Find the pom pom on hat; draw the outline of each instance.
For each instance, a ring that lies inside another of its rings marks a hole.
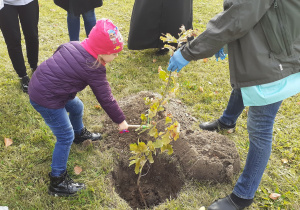
[[[91,30],[89,35],[86,39],[81,42],[81,44],[91,55],[97,59],[99,54],[111,54],[120,52],[123,48],[123,39],[117,27],[113,24],[111,20],[107,19],[101,19],[97,21],[95,26]]]

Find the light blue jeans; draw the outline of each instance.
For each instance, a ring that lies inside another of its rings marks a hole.
[[[282,101],[280,101],[275,103],[263,106],[253,106],[249,107],[247,123],[247,127],[248,131],[250,144],[246,162],[244,169],[237,182],[234,188],[233,193],[238,197],[246,199],[250,199],[254,198],[255,193],[257,190],[261,180],[263,174],[268,162],[271,153],[272,145],[272,140],[273,128],[274,120],[278,111]],[[233,89],[226,109],[223,114],[219,119],[223,124],[228,125],[232,125],[236,124],[237,119],[242,112],[244,108],[242,97],[240,89]]]
[[[68,29],[70,41],[79,41],[80,27],[80,16],[76,16],[72,13],[69,13],[68,11],[67,18]],[[82,18],[83,17],[86,34],[87,38],[92,28],[95,26],[96,22],[96,18],[95,14],[94,9],[82,14]]]
[[[68,101],[64,108],[58,109],[51,109],[41,106],[34,102],[30,100],[30,102],[35,109],[39,112],[44,119],[46,124],[49,126],[53,133],[56,137],[57,141],[53,152],[51,168],[52,168],[51,175],[57,177],[64,173],[67,168],[67,162],[71,146],[73,142],[74,138],[74,133],[79,134],[84,126],[82,120],[84,106],[81,100],[76,96],[73,100]]]

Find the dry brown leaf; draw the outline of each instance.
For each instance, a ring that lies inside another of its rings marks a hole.
[[[74,172],[77,176],[78,175],[82,172],[82,168],[78,166],[75,166],[74,168]]]
[[[281,195],[281,194],[276,193],[272,193],[268,196],[273,200],[277,200]]]
[[[285,159],[281,159],[282,163],[286,164],[287,162],[288,164],[288,160],[284,158]]]
[[[94,107],[97,109],[101,110],[103,108],[99,105],[95,105]]]
[[[199,86],[199,88],[200,92],[204,92],[204,91],[203,87]]]
[[[158,72],[159,72],[163,69],[162,68],[160,65],[158,68]]]
[[[4,142],[6,147],[11,146],[9,145],[13,144],[13,140],[9,138],[4,138]]]
[[[153,59],[153,63],[156,63],[157,60],[155,59]]]

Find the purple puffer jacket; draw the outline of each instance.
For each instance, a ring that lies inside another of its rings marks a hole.
[[[98,101],[102,107],[112,120],[114,122],[119,124],[125,120],[125,116],[113,96],[108,82],[106,76],[106,68],[102,65],[98,68],[92,67],[96,60],[92,55],[91,55],[81,46],[80,42],[69,42],[58,47],[57,51],[47,60],[40,64],[32,76],[31,80],[30,80],[28,93],[31,100],[36,103],[46,108],[55,109],[63,108],[68,100],[74,99],[77,93],[82,90],[88,85],[90,86]]]

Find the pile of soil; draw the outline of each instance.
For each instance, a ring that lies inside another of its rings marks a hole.
[[[192,131],[191,126],[197,120],[187,112],[186,106],[178,100],[171,100],[165,111],[159,113],[159,117],[163,119],[167,113],[171,114],[180,124],[181,131],[179,140],[172,142],[174,151],[173,155],[160,154],[155,157],[154,163],[145,165],[142,173],[141,184],[141,190],[148,208],[165,201],[166,199],[175,198],[184,183],[184,179],[211,180],[218,182],[230,181],[235,173],[240,172],[240,159],[234,143],[225,136],[212,132],[196,131]],[[114,148],[118,157],[112,175],[116,190],[121,197],[127,201],[132,208],[146,208],[139,192],[136,184],[138,176],[134,172],[134,165],[128,168],[130,155],[129,145],[138,141],[155,141],[146,132],[140,133],[131,128],[130,132],[122,134],[118,133],[116,125],[107,117],[102,120],[103,128],[102,133],[105,134],[104,138],[105,144],[109,148]],[[141,124],[140,115],[146,112],[149,108],[144,101],[144,97],[154,98],[160,95],[153,93],[144,91],[121,100],[120,99],[119,104],[125,115],[128,124]],[[163,124],[156,128],[163,129]]]

